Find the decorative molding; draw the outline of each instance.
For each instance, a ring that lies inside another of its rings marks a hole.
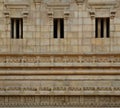
[[[95,108],[93,107],[98,108],[98,107],[101,108],[112,107],[112,108],[120,106],[120,96],[116,97],[117,96],[1,96],[0,99],[0,107],[29,107],[54,107],[52,108],[57,107],[90,107]]]
[[[68,18],[70,13],[69,14],[69,10],[70,4],[68,3],[55,2],[53,3],[47,4],[48,12],[49,19],[50,18],[63,18],[67,19]],[[57,13],[57,14],[56,15],[56,13]]]
[[[114,18],[116,13],[116,11],[115,8],[116,10],[117,1],[109,0],[105,1],[107,0],[100,1],[100,0],[97,1],[93,0],[89,0],[88,2],[88,6],[90,15],[92,18],[97,17],[109,17]]]
[[[114,18],[115,17],[116,11],[117,10],[112,10],[110,13],[111,16],[109,17]]]
[[[3,92],[1,93],[6,92],[15,92],[16,91],[21,92],[22,91],[26,92],[30,91],[28,92],[35,91],[33,92],[40,91],[44,91],[45,92],[46,91],[55,92],[59,91],[57,92],[62,91],[67,92],[74,91],[72,92],[76,91],[74,92],[81,91],[79,92],[91,91],[95,91],[99,92],[104,91],[105,93],[105,91],[109,92],[112,91],[116,92],[116,91],[120,92],[120,87],[117,86],[115,87],[110,86],[106,87],[107,86],[101,87],[103,86],[99,87],[96,86],[94,87],[95,86],[91,87],[90,86],[88,87],[83,86],[85,87],[80,86],[82,87],[76,86],[78,87],[72,86],[59,86],[51,87],[53,86],[48,86],[42,87],[44,86],[39,86],[33,87],[35,86],[31,87],[22,87],[10,86],[12,87],[8,86],[6,87],[0,87],[0,92]]]
[[[53,66],[48,66],[48,67],[43,64],[41,65],[43,66],[33,66],[29,64],[26,67],[26,63],[25,66],[19,66],[17,65],[16,67],[16,64],[10,64],[9,66],[7,65],[2,67],[1,65],[0,70],[0,74],[1,76],[6,75],[14,76],[15,74],[16,76],[23,75],[39,75],[37,76],[44,75],[53,75],[57,76],[62,75],[72,75],[70,76],[77,75],[94,75],[92,76],[97,75],[110,75],[108,76],[116,75],[120,75],[120,69],[119,67],[120,65],[116,67],[111,66],[105,67],[107,68],[103,67],[99,67],[101,66],[96,67],[84,66],[83,65],[78,67],[79,66],[65,66],[67,65],[63,66],[55,66],[56,64]],[[96,71],[97,69],[97,73]],[[13,65],[15,66],[12,66]]]
[[[28,17],[29,13],[28,11],[23,11],[23,17],[26,18]]]
[[[4,14],[6,18],[9,17],[10,14],[9,11],[4,11]]]
[[[12,7],[17,8],[25,8],[29,6],[29,3],[25,2],[23,3],[19,2],[21,3],[17,2],[14,2],[10,3],[12,2],[8,2],[3,5],[7,8],[14,8]]]
[[[69,18],[70,12],[69,11],[65,11],[64,14],[64,18],[67,19]]]
[[[70,12],[68,11],[64,11],[64,17],[62,18],[68,19],[70,14]],[[48,9],[48,14],[49,18],[53,18],[54,16],[54,12],[53,12]]]
[[[53,12],[48,9],[48,16],[51,20],[53,17]]]
[[[35,3],[40,3],[44,0],[34,0]]]
[[[9,17],[23,18],[27,18],[29,14],[28,8],[27,10],[26,8],[23,12],[23,9],[6,9],[4,12],[4,14],[6,18]]]
[[[27,2],[22,3],[24,2],[5,2],[4,7],[5,7],[4,11],[4,15],[7,17],[17,17],[15,18],[19,17],[17,18],[21,17],[25,18],[28,17],[29,13],[28,9],[29,5],[29,3]]]
[[[119,67],[120,63],[120,55],[118,54],[113,54],[109,55],[111,54],[106,55],[102,54],[96,55],[92,54],[86,55],[78,55],[80,54],[76,55],[48,55],[50,54],[46,55],[31,55],[27,54],[25,55],[0,55],[0,67],[6,67],[10,66],[15,67],[22,67],[20,66],[25,67],[23,66],[32,67],[42,67],[40,66],[47,67],[53,67],[51,66],[57,67],[55,66],[60,67],[58,66],[63,67],[61,66],[65,67],[70,66],[75,67],[73,66],[82,67],[110,67],[108,66],[113,67]],[[74,65],[75,64],[77,65]]]
[[[103,1],[99,0],[95,1],[96,0],[88,0],[89,5],[96,7],[101,6],[105,7],[109,7],[117,5],[117,1],[115,0],[101,0]]]
[[[94,18],[95,16],[95,11],[91,10],[89,11],[91,18]]]
[[[48,86],[44,87],[42,86],[38,87],[40,86],[32,87],[34,86],[30,87],[15,87],[17,86],[13,87],[8,86],[6,87],[0,87],[0,95],[12,95],[10,94],[15,95],[32,95],[30,94],[39,95],[66,95],[64,94],[69,95],[84,95],[82,94],[86,95],[84,94],[89,95],[104,95],[106,92],[106,95],[117,95],[115,96],[119,95],[120,91],[120,87],[109,87],[111,86],[105,87],[107,86],[101,87],[96,87],[98,86],[94,87],[95,86],[84,87],[80,86],[82,87],[76,86],[78,87],[72,86],[57,86],[51,87],[53,86]]]
[[[78,5],[82,5],[83,4],[85,0],[75,0],[77,4]]]
[[[71,5],[69,3],[65,3],[57,2],[54,2],[47,4],[47,7],[51,8],[55,9],[54,8],[58,9],[62,8],[61,9],[67,8]]]

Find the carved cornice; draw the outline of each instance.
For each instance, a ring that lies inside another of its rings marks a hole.
[[[88,4],[91,6],[97,7],[101,6],[101,8],[104,7],[109,7],[117,5],[117,1],[115,0],[101,0],[103,1],[99,0],[88,0]]]
[[[28,17],[29,11],[28,13],[29,2],[27,2],[27,0],[25,2],[15,1],[17,2],[12,2],[8,0],[9,1],[5,1],[4,6],[5,7],[4,12],[5,17],[21,17],[25,18]],[[16,15],[16,13],[17,13],[17,14]]]
[[[77,4],[78,5],[79,5],[83,4],[85,0],[75,0]]]
[[[20,3],[22,2],[5,2],[4,6],[8,8],[14,8],[12,7],[17,8],[25,8],[29,6],[29,3],[27,2],[22,3],[24,2]]]
[[[44,0],[34,0],[35,3],[40,3]]]
[[[69,10],[70,4],[69,3],[55,2],[53,3],[48,3],[47,6],[48,10],[48,14],[49,18],[53,19],[52,18],[54,17],[65,18],[67,19],[68,18],[70,13]],[[59,14],[61,15],[56,16],[55,13],[59,13],[57,12],[61,12]]]
[[[88,0],[88,6],[90,14],[92,18],[95,17],[109,17],[114,18],[116,13],[116,8],[117,4],[118,4],[116,0],[101,0],[103,1],[99,0],[94,1],[96,0]]]
[[[55,2],[53,3],[49,3],[46,5],[50,8],[66,8],[70,6],[70,5],[71,4],[67,3]]]

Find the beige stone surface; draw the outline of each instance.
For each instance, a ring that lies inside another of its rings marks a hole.
[[[118,42],[119,40],[119,29],[119,6],[116,6],[116,3],[119,4],[119,1],[115,0],[111,0],[105,1],[107,0],[100,1],[88,0],[88,2],[85,0],[80,1],[78,0],[69,0],[59,1],[59,0],[54,3],[53,2],[54,0],[47,1],[41,0],[36,1],[32,0],[27,0],[24,2],[21,0],[17,1],[11,0],[6,0],[0,3],[0,24],[1,22],[0,29],[0,39],[2,39],[7,40],[7,41],[0,45],[1,51],[1,53],[13,53],[17,52],[19,51],[17,49],[21,49],[18,53],[31,53],[31,52],[35,54],[38,53],[45,53],[43,54],[50,53],[69,53],[73,54],[73,53],[77,54],[86,53],[97,53],[102,51],[100,50],[96,50],[99,48],[91,49],[92,46],[92,42],[90,42],[94,37],[95,39],[95,17],[106,17],[106,13],[110,19],[110,38],[112,38],[106,41],[110,44],[107,45],[107,46],[109,50],[104,50],[101,52],[106,53],[115,53],[116,47],[119,47],[119,45],[115,46],[116,41],[115,40],[113,45],[110,41],[114,38],[117,38]],[[13,48],[14,46],[11,41],[10,36],[10,32],[11,28],[10,24],[10,18],[12,18],[13,17],[19,17],[23,18],[23,22],[24,27],[23,28],[23,39],[19,39],[19,44],[15,44],[15,48]],[[61,44],[61,39],[57,39],[59,44],[57,47],[54,43],[55,39],[53,37],[53,24],[52,19],[58,16],[55,15],[57,14],[60,16],[62,15],[62,18],[65,18],[65,39],[63,39]],[[53,50],[57,48],[53,48],[56,47],[60,48],[61,46],[66,47],[71,47],[71,49],[67,48],[63,50]],[[78,50],[81,49],[78,47],[87,47],[86,44],[88,45],[88,49],[90,49],[91,50],[84,50],[84,48],[81,48],[82,50]],[[94,18],[91,18],[91,14],[92,10],[94,13]],[[78,44],[80,43],[73,40],[77,40],[82,41],[82,44]],[[94,47],[98,47],[98,45],[95,41]],[[25,12],[27,12],[27,16],[23,16]],[[64,13],[68,13],[67,19]],[[23,40],[25,40],[29,43],[23,43]],[[66,41],[71,43],[67,44],[62,44],[66,42]],[[6,47],[4,51],[2,47],[3,45]],[[106,8],[102,6],[101,5],[101,4],[105,4]],[[47,13],[52,13],[52,16],[48,16],[50,15]],[[114,15],[118,16],[113,18]],[[103,45],[99,45],[100,48]],[[101,13],[102,11],[102,16],[100,15]],[[101,6],[100,10],[98,7],[100,7]],[[8,45],[8,43],[12,43]],[[118,48],[118,52],[120,51]],[[104,38],[103,43],[105,40]],[[105,44],[104,47],[106,47],[106,46]],[[32,51],[30,50],[35,49]],[[48,41],[43,41],[46,40]]]
[[[71,108],[79,107],[80,108],[115,108],[120,107],[120,12],[120,0],[0,0],[0,107],[8,108],[12,107],[17,108],[58,108],[62,107]],[[110,17],[110,38],[95,38],[95,18],[103,18]],[[11,39],[11,18],[23,18],[23,39]],[[54,38],[53,33],[53,18],[64,18],[64,38]]]

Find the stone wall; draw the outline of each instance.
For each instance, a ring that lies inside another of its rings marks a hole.
[[[104,108],[108,107],[115,108],[120,107],[120,54],[119,42],[120,26],[120,13],[119,15],[120,7],[120,0],[0,0],[0,108],[6,107],[25,108],[32,108],[37,107],[41,108],[50,107],[58,108],[60,107],[73,108],[78,107],[87,108]],[[95,38],[95,18],[107,18],[110,17],[110,38]],[[23,39],[11,39],[11,18],[23,18]],[[64,38],[53,38],[53,18],[64,18],[64,28],[65,33]]]
[[[106,0],[101,1],[97,0],[98,1],[86,0],[61,0],[63,1],[55,0],[48,0],[50,1],[44,0],[28,0],[24,1],[20,0],[19,1],[13,0],[5,0],[0,2],[0,42],[1,40],[0,47],[0,52],[3,53],[36,53],[41,54],[56,53],[69,53],[73,54],[73,53],[77,54],[86,53],[86,54],[91,53],[116,53],[120,52],[119,45],[119,32],[120,34],[119,25],[119,6],[119,1],[115,0],[110,0],[106,1]],[[95,17],[110,17],[110,38],[100,38],[96,39],[95,36]],[[11,39],[10,33],[11,29],[11,25],[10,18],[16,18],[14,17],[23,18],[23,39]],[[61,38],[54,39],[53,36],[53,18],[56,17],[60,17],[64,18],[65,26],[65,34],[64,39],[59,39]]]

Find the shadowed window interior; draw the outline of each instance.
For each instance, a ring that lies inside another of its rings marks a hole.
[[[54,36],[54,38],[64,38],[64,19],[62,18],[54,18],[53,24],[54,22],[53,26]]]
[[[104,37],[109,38],[110,36],[110,18],[96,18],[95,21],[95,30],[96,28],[95,33],[95,37],[98,38],[106,38]]]
[[[23,37],[23,19],[21,18],[11,18],[11,38],[14,39],[22,39]]]

